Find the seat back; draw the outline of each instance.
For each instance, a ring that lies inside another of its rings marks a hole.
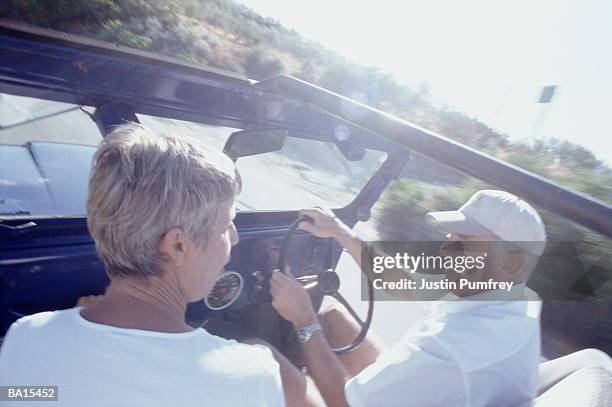
[[[556,407],[561,406],[584,407],[612,407],[612,371],[605,366],[597,365],[592,365],[578,369],[559,381],[539,396],[534,405],[536,407]]]

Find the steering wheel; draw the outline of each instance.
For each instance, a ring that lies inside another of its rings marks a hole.
[[[369,279],[367,279],[368,283],[368,312],[365,320],[362,320],[347,301],[339,292],[340,280],[337,274],[330,268],[322,272],[318,275],[310,276],[303,276],[297,278],[301,283],[308,286],[309,292],[322,297],[329,296],[337,300],[349,313],[362,329],[352,343],[343,347],[331,349],[335,354],[344,354],[353,351],[358,345],[362,343],[366,336],[371,324],[374,308],[374,293]],[[287,259],[290,242],[295,233],[300,222],[305,221],[309,221],[307,216],[301,216],[292,223],[285,236],[280,252],[278,269],[284,274],[288,274],[288,268]],[[330,246],[330,258],[332,248]],[[329,265],[331,268],[331,261]]]

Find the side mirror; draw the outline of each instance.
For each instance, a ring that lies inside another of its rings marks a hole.
[[[224,153],[230,157],[234,162],[240,157],[256,155],[280,150],[284,146],[288,131],[286,130],[244,130],[231,134],[224,147]]]

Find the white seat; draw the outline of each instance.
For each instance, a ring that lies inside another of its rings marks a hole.
[[[542,363],[540,367],[540,384],[537,398],[534,407],[556,407],[561,406],[584,407],[612,407],[612,361],[608,355],[603,352],[593,349],[587,349],[557,359]]]
[[[563,379],[536,399],[534,407],[557,407],[561,406],[584,407],[612,407],[612,372],[603,367],[597,366],[592,366],[579,369]]]

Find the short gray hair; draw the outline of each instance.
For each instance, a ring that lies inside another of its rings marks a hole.
[[[172,228],[179,228],[187,234],[188,238],[202,246],[206,245],[210,228],[216,221],[219,209],[225,203],[231,203],[241,188],[241,179],[234,165],[229,158],[220,153],[206,150],[199,140],[182,138],[171,135],[155,135],[150,129],[135,123],[118,126],[103,140],[94,156],[90,178],[87,203],[87,225],[96,245],[98,253],[110,275],[148,276],[162,274],[164,259],[159,251],[159,244],[164,234]]]

